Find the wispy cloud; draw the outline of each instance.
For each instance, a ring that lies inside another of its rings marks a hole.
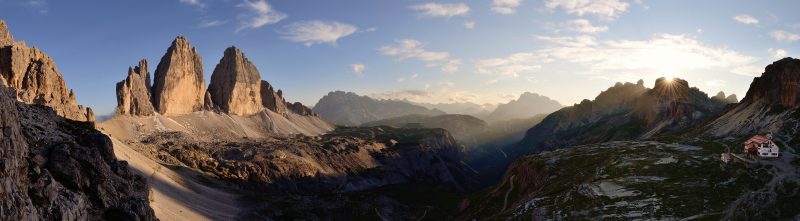
[[[356,63],[351,65],[351,68],[354,74],[360,77],[363,77],[364,75],[364,71],[366,70],[366,66],[364,64],[360,63]]]
[[[279,32],[282,36],[285,39],[296,42],[301,42],[306,46],[311,46],[315,44],[327,43],[331,45],[336,45],[336,41],[341,38],[355,33],[358,29],[356,26],[333,21],[323,21],[315,20],[313,21],[303,21],[290,24],[284,27],[285,29]]]
[[[731,18],[735,21],[742,24],[751,25],[755,25],[759,24],[759,20],[747,14],[740,14],[733,17]]]
[[[783,43],[789,43],[800,40],[800,34],[795,33],[782,30],[778,30],[770,32],[770,35],[775,41]]]
[[[185,4],[193,6],[200,8],[205,8],[206,6],[207,5],[199,0],[179,0],[179,2]]]
[[[467,29],[474,29],[476,24],[476,22],[472,21],[465,21],[464,23],[464,27]]]
[[[419,103],[452,103],[471,102],[475,103],[482,98],[480,95],[462,90],[458,90],[453,87],[454,86],[452,82],[440,82],[434,87],[429,87],[424,90],[392,90],[368,94],[368,96],[379,99],[400,100],[406,100]]]
[[[469,6],[463,3],[447,4],[434,3],[430,2],[432,3],[428,3],[413,5],[408,8],[420,12],[422,16],[435,17],[444,17],[463,16],[468,14],[470,10]]]
[[[224,20],[207,20],[199,23],[198,26],[200,28],[207,28],[211,27],[220,26],[228,23],[228,21]]]
[[[788,56],[788,52],[786,50],[782,49],[777,49],[769,48],[768,51],[768,53],[772,56],[777,59],[781,59],[786,57]]]
[[[427,51],[422,43],[416,40],[410,39],[399,40],[395,45],[380,47],[379,51],[384,55],[397,57],[401,60],[408,59],[416,59],[427,63],[426,66],[431,67],[439,66],[442,71],[446,73],[453,73],[457,71],[462,62],[457,59],[451,59],[449,52],[437,51]]]
[[[543,48],[532,52],[515,53],[506,57],[486,59],[476,62],[475,67],[478,73],[491,75],[490,82],[506,79],[512,79],[522,76],[530,76],[543,70],[550,64],[556,62],[560,65],[568,65],[576,69],[583,69],[580,73],[595,76],[612,76],[623,75],[627,73],[648,73],[652,74],[671,73],[681,73],[700,70],[718,70],[741,75],[752,76],[758,73],[760,68],[755,57],[745,55],[725,47],[715,47],[707,45],[688,35],[657,34],[646,40],[618,40],[598,41],[592,36],[557,37],[537,36],[536,38],[544,43]]]
[[[552,9],[561,8],[569,14],[576,14],[580,16],[587,15],[592,15],[603,19],[612,20],[618,18],[620,14],[628,11],[630,4],[624,0],[545,0],[545,7],[552,10]]]
[[[25,0],[22,4],[26,7],[27,7],[34,10],[38,13],[43,15],[49,13],[48,2],[44,0]]]
[[[239,18],[241,21],[241,26],[235,31],[238,32],[247,29],[252,29],[259,28],[263,26],[276,23],[286,18],[288,16],[281,12],[275,10],[264,0],[256,0],[252,1],[246,0],[237,6],[247,9],[249,13],[240,14]]]
[[[512,14],[516,13],[516,9],[520,6],[522,0],[493,0],[492,8],[491,8],[494,12],[505,15]]]
[[[608,31],[608,26],[595,26],[594,27],[590,20],[582,19],[577,19],[571,21],[566,24],[566,27],[570,30],[576,32],[590,34],[594,34]]]
[[[478,73],[490,75],[493,76],[489,83],[493,83],[503,79],[516,78],[526,73],[534,73],[539,72],[542,68],[542,62],[545,62],[548,56],[546,54],[534,53],[515,53],[503,58],[495,58],[480,60],[475,63],[475,68]]]

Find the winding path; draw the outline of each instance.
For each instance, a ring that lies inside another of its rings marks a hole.
[[[506,193],[504,199],[503,209],[501,210],[505,210],[507,208],[508,198],[509,195],[512,191],[514,187],[514,185],[513,181],[515,177],[515,175],[512,175],[509,179],[510,187],[508,191]]]

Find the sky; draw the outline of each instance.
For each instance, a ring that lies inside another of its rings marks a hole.
[[[15,39],[40,48],[53,58],[69,86],[76,91],[79,103],[93,107],[98,115],[111,114],[116,106],[115,83],[126,78],[128,68],[144,58],[150,62],[151,73],[175,37],[183,34],[202,56],[207,83],[225,48],[233,45],[239,47],[258,68],[262,78],[284,92],[285,98],[312,106],[329,91],[340,90],[387,99],[406,99],[417,102],[436,103],[469,102],[481,104],[508,102],[526,91],[541,94],[568,105],[592,98],[617,82],[634,82],[642,78],[650,88],[660,76],[680,77],[712,96],[720,90],[743,97],[752,79],[762,73],[765,66],[778,59],[800,54],[800,1],[592,0],[456,0],[438,1],[406,0],[90,0],[57,1],[53,0],[0,0],[0,18],[7,22]]]

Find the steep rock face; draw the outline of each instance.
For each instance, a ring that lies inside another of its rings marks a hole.
[[[314,107],[313,111],[334,124],[350,126],[357,126],[363,123],[389,118],[413,114],[432,115],[440,115],[447,114],[437,109],[432,110],[427,108],[409,103],[405,101],[393,100],[378,100],[365,96],[360,96],[352,92],[334,91],[321,98]]]
[[[258,113],[262,110],[262,101],[260,88],[261,84],[260,79],[260,75],[254,64],[250,62],[238,48],[230,47],[225,50],[224,55],[214,70],[208,90],[216,107],[227,113],[237,115],[250,115]]]
[[[268,109],[276,113],[283,115],[287,113],[288,108],[286,104],[287,103],[283,97],[282,91],[280,90],[275,91],[275,89],[266,81],[262,79],[260,89],[260,93],[262,101],[263,106]]]
[[[499,105],[497,107],[493,112],[486,117],[486,120],[492,122],[509,120],[514,119],[523,119],[532,117],[539,114],[544,114],[551,113],[562,108],[562,105],[558,102],[547,97],[535,93],[525,92],[517,100],[513,100],[508,103]]]
[[[205,105],[205,82],[203,76],[203,68],[202,61],[195,48],[191,46],[185,37],[179,35],[172,43],[158,65],[155,72],[155,80],[152,88],[154,108],[162,115],[171,116],[181,115],[203,110]]]
[[[764,73],[759,77],[754,78],[746,95],[741,102],[751,103],[760,101],[766,103],[780,105],[787,107],[794,107],[800,105],[800,59],[796,59],[788,57],[777,61],[767,66]]]
[[[761,76],[754,79],[745,97],[737,104],[703,127],[697,130],[703,133],[714,137],[741,136],[768,133],[794,135],[800,127],[798,120],[800,115],[800,81],[800,59],[788,58],[788,57],[774,62],[766,67]]]
[[[125,115],[144,116],[150,116],[154,114],[154,108],[151,102],[151,96],[149,84],[149,79],[150,79],[147,67],[147,61],[142,59],[137,67],[133,68],[129,68],[127,78],[123,81],[116,83],[117,103],[117,113]]]
[[[73,120],[82,121],[87,121],[86,110],[78,105],[75,95],[72,90],[68,89],[62,76],[57,69],[55,64],[50,57],[43,52],[36,48],[30,48],[26,46],[24,42],[14,42],[6,26],[4,21],[0,21],[0,85],[5,85],[16,90],[18,99],[29,104],[39,104],[52,108],[57,114]]]
[[[9,220],[156,220],[153,211],[148,204],[147,198],[148,194],[146,181],[141,177],[133,175],[125,162],[117,161],[113,153],[113,147],[109,138],[94,129],[90,123],[68,121],[49,108],[14,102],[14,94],[0,87],[0,129],[0,145],[0,161],[4,165],[0,170],[0,202],[3,208],[0,212],[0,219]]]

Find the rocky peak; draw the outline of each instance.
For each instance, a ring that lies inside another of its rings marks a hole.
[[[51,108],[59,115],[77,121],[86,121],[87,117],[85,109],[79,106],[73,92],[67,87],[63,77],[56,67],[55,63],[48,55],[36,48],[27,47],[24,42],[14,42],[4,21],[0,20],[0,84],[15,89],[17,99],[29,104],[40,104]]]
[[[117,113],[126,115],[143,116],[150,116],[154,114],[154,108],[151,102],[151,96],[149,82],[149,75],[147,67],[147,61],[143,59],[139,62],[139,66],[129,68],[128,75],[126,79],[116,84],[117,102]]]
[[[215,106],[227,113],[237,115],[250,115],[258,113],[262,110],[261,84],[259,72],[254,64],[248,60],[242,52],[237,47],[230,47],[225,50],[223,57],[217,65],[214,70],[211,77],[211,81],[208,89]]]
[[[800,59],[788,57],[774,62],[766,67],[764,73],[759,77],[755,77],[746,95],[742,100],[743,103],[763,102],[767,104],[780,105],[787,107],[795,107],[800,105]]]
[[[711,99],[724,103],[728,104],[731,103],[737,103],[738,101],[738,100],[735,94],[732,94],[726,97],[725,93],[723,91],[719,91],[715,96],[711,97]]]
[[[288,107],[287,106],[285,100],[282,95],[282,91],[280,90],[275,91],[275,89],[266,81],[262,79],[260,89],[260,93],[262,101],[263,106],[268,109],[276,113],[284,115],[287,114]]]
[[[654,88],[651,90],[650,94],[662,99],[669,100],[676,100],[688,97],[690,87],[688,81],[678,78],[669,78],[661,77],[656,80]]]
[[[155,72],[155,79],[152,87],[153,99],[153,104],[156,110],[163,115],[181,115],[203,110],[205,105],[205,82],[203,76],[203,67],[201,58],[194,47],[191,46],[185,37],[179,35],[172,43],[158,65]]]
[[[0,47],[2,47],[13,44],[14,42],[13,36],[10,33],[5,21],[1,20],[0,21]]]

